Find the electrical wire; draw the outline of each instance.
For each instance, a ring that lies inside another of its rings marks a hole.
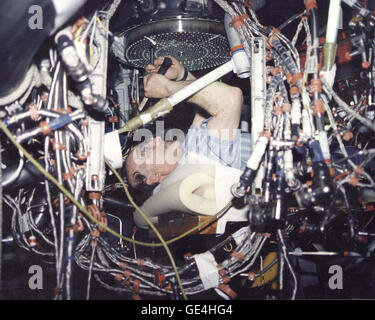
[[[6,127],[2,121],[0,121],[0,127],[12,143],[21,151],[22,151],[25,156],[50,180],[58,187],[60,191],[66,195],[75,205],[79,207],[82,212],[84,213],[91,219],[98,224],[106,228],[106,230],[119,237],[123,237],[112,230],[111,230],[105,226],[99,221],[90,215],[90,213],[83,207],[81,205],[69,192],[69,191],[65,189],[60,182],[55,179],[54,177],[44,170],[40,164],[14,139],[10,131]],[[183,289],[180,278],[178,274],[176,266],[173,258],[169,249],[161,236],[158,232],[154,226],[155,233],[160,236],[160,239],[166,249],[168,255],[171,261],[172,265],[175,270],[176,274],[176,278],[181,290],[182,296],[183,294],[184,299],[187,299],[186,295]],[[60,284],[62,280],[59,278],[58,284]]]
[[[95,254],[96,252],[96,245],[92,245],[92,250],[90,259],[90,263],[88,275],[87,285],[87,289],[86,300],[89,300],[90,296],[91,280],[93,268]]]
[[[295,300],[296,295],[297,291],[298,281],[297,283],[297,278],[291,264],[289,260],[287,251],[282,232],[279,228],[277,231],[277,232],[279,239],[281,243],[282,253],[283,251],[284,258],[288,266],[290,272],[293,278],[294,282],[294,286],[292,294],[291,300]]]
[[[58,183],[58,181],[41,166],[15,139],[12,134],[2,121],[0,119],[0,128],[14,145],[21,150],[27,159],[49,180],[56,185],[58,189],[62,191],[73,204],[77,206],[79,210],[83,213],[92,221],[99,226],[113,235],[126,241],[139,245],[147,246],[152,247],[157,247],[163,245],[159,243],[148,243],[135,240],[134,242],[132,239],[119,234],[111,229],[91,215],[74,197],[65,187]],[[167,244],[174,242],[186,236],[212,222],[219,216],[223,214],[232,206],[232,202],[230,202],[215,215],[179,236],[170,240],[166,241]]]
[[[354,111],[339,97],[337,93],[333,91],[333,90],[329,85],[323,77],[322,81],[324,90],[331,96],[342,109],[367,127],[373,131],[375,131],[375,124],[366,118],[363,117],[358,113]]]

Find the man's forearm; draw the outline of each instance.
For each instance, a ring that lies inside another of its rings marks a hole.
[[[219,129],[237,129],[239,122],[243,100],[241,89],[227,85],[221,82],[214,82],[189,97],[187,101],[196,104],[206,111],[213,117],[213,118],[207,126]],[[145,96],[152,98],[167,98],[183,89],[194,82],[200,80],[174,81],[169,79],[165,76],[156,73],[152,73],[144,78]],[[194,125],[198,125],[198,121],[194,121]],[[192,75],[189,75],[188,79],[192,77]]]
[[[223,106],[230,108],[235,101],[232,96],[238,89],[225,84],[220,82],[215,82],[202,89],[190,97],[187,101],[195,104],[207,111],[210,115],[214,116],[218,114],[223,108]],[[169,96],[177,92],[192,83],[194,81],[178,81],[176,82],[171,82],[168,89]]]

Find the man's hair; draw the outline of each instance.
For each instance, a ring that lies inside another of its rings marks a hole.
[[[128,164],[129,158],[132,152],[135,152],[135,146],[129,153],[125,160],[124,165],[124,173],[127,183],[132,189],[145,192],[152,192],[152,191],[156,185],[148,185],[146,184],[147,176],[139,172],[137,172],[136,184],[135,186],[131,186],[129,182],[130,180],[128,168]]]
[[[129,184],[129,179],[127,167],[127,163],[128,157],[126,157],[125,160],[122,172],[125,179],[126,183],[129,187],[129,190],[133,198],[137,205],[141,205],[152,195],[153,187],[154,186],[147,186],[149,185],[141,186],[136,186],[134,187]]]

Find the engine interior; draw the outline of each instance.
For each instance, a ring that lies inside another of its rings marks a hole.
[[[112,0],[70,0],[60,1],[2,0],[0,4],[0,122],[1,164],[0,217],[1,299],[116,299],[133,300],[370,299],[375,297],[375,140],[375,1],[336,0]],[[149,133],[173,142],[173,130],[186,133],[193,119],[192,106],[186,99],[214,81],[220,81],[240,88],[245,98],[239,130],[252,134],[252,151],[245,170],[236,176],[229,174],[217,185],[209,168],[203,168],[155,196],[151,190],[136,191],[128,185],[124,164],[131,150]],[[146,65],[163,56],[173,56],[198,79],[186,90],[165,99],[146,99],[143,84]],[[30,285],[33,265],[43,271],[43,289]],[[189,194],[180,194],[188,187]]]

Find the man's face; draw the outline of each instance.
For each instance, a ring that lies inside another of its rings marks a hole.
[[[165,151],[166,144],[160,137],[156,137],[151,140],[147,142],[142,143],[135,148],[134,153],[133,159],[136,165],[140,167],[146,167],[146,169],[151,169],[158,165],[162,165],[166,162]]]
[[[154,137],[151,141],[140,144],[129,154],[126,167],[129,184],[133,187],[151,185],[161,182],[170,172],[170,168],[176,165],[182,153],[179,142],[165,142],[159,137]]]

